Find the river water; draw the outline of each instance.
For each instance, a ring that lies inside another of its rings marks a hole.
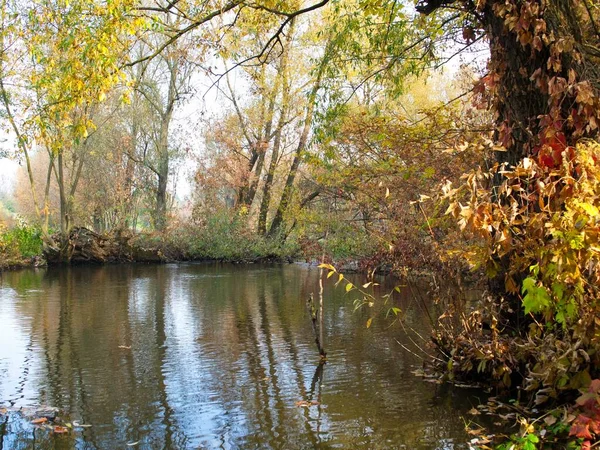
[[[32,426],[3,425],[1,449],[58,448],[104,449],[273,448],[463,449],[470,438],[465,431],[466,412],[481,400],[475,393],[427,382],[412,373],[423,364],[419,358],[403,349],[399,342],[418,353],[412,341],[418,342],[417,333],[427,336],[433,306],[425,304],[425,286],[404,288],[382,308],[399,307],[404,311],[406,324],[414,330],[407,333],[381,311],[382,303],[355,311],[353,300],[358,296],[334,285],[334,278],[325,281],[324,342],[328,357],[326,365],[320,365],[306,300],[310,294],[319,295],[319,269],[298,265],[237,265],[191,263],[172,265],[120,265],[27,270],[0,274],[0,406],[26,406],[49,405],[65,411],[71,420],[90,425],[63,436],[36,437]],[[372,325],[367,329],[366,322],[373,315]]]

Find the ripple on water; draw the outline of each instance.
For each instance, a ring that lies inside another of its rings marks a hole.
[[[368,330],[365,325],[369,312],[353,312],[351,297],[327,285],[325,309],[325,344],[329,362],[320,367],[305,298],[318,290],[318,271],[297,266],[240,266],[188,264],[161,266],[144,265],[70,268],[59,271],[36,272],[23,278],[17,271],[0,280],[0,369],[0,402],[21,395],[22,402],[45,403],[64,408],[72,417],[94,425],[82,433],[77,448],[126,448],[126,443],[139,442],[138,448],[161,449],[212,448],[454,448],[466,439],[458,411],[466,411],[473,405],[456,395],[447,395],[439,387],[422,382],[410,373],[416,358],[402,353],[394,342],[402,337],[379,317]],[[413,314],[411,325],[419,328],[421,315]]]

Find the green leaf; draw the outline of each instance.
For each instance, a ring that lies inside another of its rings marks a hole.
[[[522,293],[528,293],[523,298],[523,304],[526,314],[533,313],[538,313],[542,312],[550,307],[551,299],[546,289],[536,285],[536,280],[528,276],[523,282]]]

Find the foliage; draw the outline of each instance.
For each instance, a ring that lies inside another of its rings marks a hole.
[[[42,251],[42,245],[41,232],[38,228],[30,226],[24,223],[20,223],[12,228],[6,228],[0,224],[0,268],[15,265],[20,265],[24,259],[41,255]]]
[[[349,280],[332,265],[327,263],[320,263],[319,268],[327,270],[327,279],[336,277],[335,286],[343,285],[346,293],[358,294],[353,302],[355,310],[362,308],[367,308],[371,309],[377,306],[370,315],[365,324],[366,328],[371,327],[373,321],[378,313],[384,312],[386,317],[391,316],[398,320],[403,310],[395,306],[388,305],[392,299],[395,292],[400,292],[400,287],[396,286],[389,292],[382,295],[376,295],[374,290],[380,285],[376,282],[370,281],[361,285],[356,285]],[[383,302],[377,302],[378,298],[383,299]],[[370,278],[374,275],[373,271]]]
[[[568,450],[574,450],[579,449],[588,450],[596,446],[600,432],[600,379],[593,379],[580,389],[580,395],[570,405],[550,410],[534,418],[519,417],[520,432],[512,435],[507,438],[495,448],[499,450],[527,450],[560,448]],[[479,448],[486,449],[491,448],[484,444]],[[485,438],[486,444],[490,440]]]
[[[371,242],[372,265],[389,264],[398,268],[439,268],[451,261],[463,265],[451,253],[451,249],[464,248],[464,241],[456,232],[455,226],[432,199],[442,180],[458,180],[462,173],[485,161],[489,146],[490,117],[470,107],[467,99],[448,102],[459,95],[461,80],[471,76],[465,71],[450,83],[443,73],[432,73],[426,78],[414,79],[404,95],[393,101],[385,93],[362,103],[358,100],[347,104],[344,113],[331,118],[320,131],[319,141],[308,158],[312,175],[323,191],[309,212],[298,219],[300,231],[306,237],[328,235],[326,241],[336,237],[334,231],[341,228],[341,224],[359,239],[368,236]]]
[[[584,142],[573,148],[564,148],[561,165],[549,166],[542,164],[543,155],[536,159],[526,158],[514,169],[504,166],[499,169],[505,181],[492,192],[484,186],[492,177],[491,173],[475,172],[464,177],[465,183],[454,190],[448,182],[444,193],[451,201],[447,211],[459,220],[462,229],[477,235],[485,240],[488,253],[481,255],[489,276],[496,276],[500,261],[505,260],[508,270],[504,274],[504,286],[507,293],[521,297],[525,314],[536,314],[544,318],[546,327],[553,327],[555,323],[563,327],[573,325],[586,314],[595,313],[594,302],[599,298],[600,264],[599,219],[600,197],[600,145],[594,142]]]
[[[190,226],[176,226],[169,228],[164,236],[165,242],[173,248],[180,249],[181,254],[190,259],[199,259],[233,261],[239,262],[266,259],[282,259],[295,256],[299,249],[294,240],[290,240],[283,245],[277,240],[258,235],[248,228],[244,217],[233,214],[228,209],[214,211],[212,215],[204,217]]]
[[[14,17],[10,24],[7,47],[11,52],[24,51],[26,57],[17,61],[23,64],[29,61],[28,67],[10,66],[1,75],[18,83],[31,92],[15,92],[21,95],[12,101],[21,100],[29,116],[23,124],[23,139],[34,139],[56,152],[78,140],[85,139],[95,126],[89,121],[90,106],[105,99],[109,90],[123,79],[119,67],[127,50],[128,39],[143,23],[142,19],[126,20],[131,14],[133,3],[125,0],[114,0],[107,2],[69,1],[48,2],[44,1],[28,2],[25,6],[19,3],[4,5]]]

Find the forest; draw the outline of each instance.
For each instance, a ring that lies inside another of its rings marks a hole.
[[[367,292],[343,278],[346,271],[381,272],[403,276],[434,273],[449,279],[471,279],[485,283],[486,291],[474,305],[450,305],[438,320],[427,345],[432,369],[443,381],[477,383],[492,389],[516,412],[521,430],[497,440],[475,432],[473,446],[499,449],[594,448],[600,441],[600,103],[600,4],[595,0],[378,0],[27,0],[1,0],[0,33],[0,182],[0,269],[51,264],[212,260],[242,262],[306,260],[319,265],[350,291]]]

